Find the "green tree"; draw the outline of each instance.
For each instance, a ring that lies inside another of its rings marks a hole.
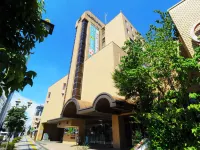
[[[5,120],[5,125],[10,135],[10,136],[14,134],[15,133],[19,133],[23,131],[24,130],[24,126],[27,119],[26,114],[25,116],[26,107],[18,108],[19,107],[14,107],[8,111],[8,114]]]
[[[26,65],[28,57],[32,54],[31,49],[35,47],[35,42],[42,42],[48,34],[43,23],[41,22],[42,14],[44,11],[44,4],[43,0],[17,0],[19,1],[11,0],[2,0],[0,6],[0,88],[0,96],[4,90],[7,96],[9,92],[22,90],[28,84],[32,86],[33,82],[32,80],[37,74],[33,71],[28,71]]]
[[[194,56],[191,58],[185,58],[180,55],[181,51],[181,45],[178,41],[177,31],[168,13],[163,13],[159,11],[155,11],[160,14],[161,19],[156,21],[159,25],[152,25],[144,40],[139,34],[137,39],[132,42],[130,41],[125,42],[125,46],[123,48],[127,55],[123,57],[119,66],[114,72],[113,77],[116,86],[119,90],[119,94],[123,96],[127,99],[135,99],[136,103],[134,110],[133,119],[136,124],[145,130],[150,141],[150,145],[151,149],[190,149],[188,148],[198,149],[200,144],[200,107],[199,94],[195,92],[193,86],[199,84],[199,76],[198,76],[200,65],[199,63],[200,59],[200,47],[196,47]]]

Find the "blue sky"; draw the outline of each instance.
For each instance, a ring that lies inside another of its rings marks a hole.
[[[97,17],[104,22],[104,14],[107,13],[107,22],[114,18],[121,10],[137,30],[144,35],[148,30],[150,24],[154,24],[155,20],[159,17],[152,11],[157,10],[165,11],[169,8],[181,0],[115,0],[103,0],[99,1],[91,0],[59,0],[55,1],[51,0],[45,0],[46,14],[43,15],[43,19],[47,18],[51,20],[51,23],[55,24],[54,32],[42,43],[36,44],[35,50],[33,48],[34,55],[32,55],[30,59],[28,64],[28,68],[37,72],[37,76],[34,80],[34,84],[33,87],[27,86],[24,91],[19,93],[22,96],[32,100],[39,104],[43,104],[45,100],[48,88],[52,84],[67,74],[69,67],[75,33],[75,22],[81,15],[84,11],[89,10]]]

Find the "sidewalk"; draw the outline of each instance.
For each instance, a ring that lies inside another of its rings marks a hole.
[[[36,143],[42,147],[46,148],[48,150],[85,150],[85,148],[81,146],[79,146],[61,143],[49,141],[37,141]],[[95,145],[96,146],[92,146],[88,149],[91,150],[120,150],[118,149],[117,149],[105,147],[102,144],[101,146]],[[124,149],[127,150],[131,150],[129,149]]]
[[[18,150],[32,150],[29,148],[29,144],[26,138],[23,136],[20,142],[16,143],[15,145],[15,149]]]
[[[44,150],[44,149],[35,143],[31,138],[27,136],[23,136],[20,142],[16,143],[15,146],[15,150]]]

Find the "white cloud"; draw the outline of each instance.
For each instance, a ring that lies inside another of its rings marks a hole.
[[[19,99],[20,99],[21,102],[20,102],[19,106],[23,106],[23,105],[27,106],[27,102],[31,101],[32,103],[32,104],[26,111],[27,118],[28,118],[26,122],[26,128],[27,128],[31,125],[33,116],[34,116],[36,108],[36,107],[41,104],[39,104],[33,100],[31,100],[20,95],[19,93],[15,92],[13,95],[11,102],[11,106],[16,106],[16,102],[15,101]]]

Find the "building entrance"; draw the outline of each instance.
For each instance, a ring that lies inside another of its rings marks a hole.
[[[95,144],[108,145],[112,145],[112,124],[111,120],[87,120],[86,123],[86,128],[85,143],[88,144]]]

